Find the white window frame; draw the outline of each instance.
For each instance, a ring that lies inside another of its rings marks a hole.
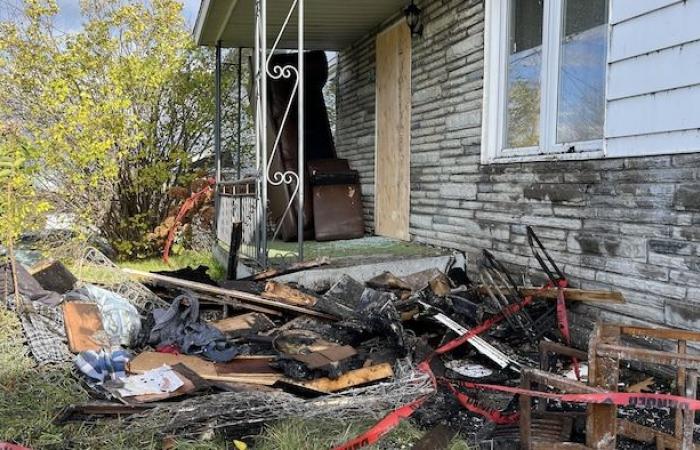
[[[537,146],[514,148],[506,148],[506,119],[507,69],[511,0],[490,0],[485,2],[486,6],[485,16],[484,93],[484,109],[482,121],[482,163],[517,162],[552,160],[571,160],[601,158],[605,156],[605,138],[589,141],[556,143],[558,84],[560,64],[560,44],[564,15],[563,0],[544,0],[542,50],[540,114],[539,134],[541,143]],[[610,44],[609,21],[608,21],[608,48]]]

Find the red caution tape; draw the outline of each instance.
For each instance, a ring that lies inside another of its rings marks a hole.
[[[483,407],[465,394],[459,391],[451,384],[448,382],[444,383],[457,399],[460,404],[466,409],[474,413],[485,417],[495,423],[504,425],[516,423],[519,419],[519,413],[515,413],[505,414],[498,410]]]
[[[7,442],[0,442],[0,450],[32,450],[28,448],[21,445],[11,443]]]
[[[445,344],[434,351],[427,359],[429,361],[435,356],[446,353],[462,345],[474,337],[488,330],[506,318],[506,317],[516,313],[532,302],[533,298],[532,296],[528,296],[519,303],[513,304],[503,309],[502,313],[487,320],[472,329],[467,333]]]
[[[427,398],[427,395],[417,400],[401,407],[388,414],[371,428],[361,435],[341,445],[334,448],[333,450],[355,450],[375,443],[392,430],[404,419],[410,417],[424,402]]]
[[[466,388],[492,391],[523,395],[574,403],[599,404],[613,404],[619,406],[630,406],[647,409],[652,408],[677,408],[682,410],[695,411],[700,410],[700,400],[668,394],[613,392],[591,393],[570,393],[562,394],[536,391],[515,387],[511,387],[498,385],[482,384],[461,381],[456,383]]]

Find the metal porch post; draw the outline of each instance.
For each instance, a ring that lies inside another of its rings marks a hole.
[[[298,73],[298,127],[298,181],[299,185],[298,192],[298,214],[297,218],[298,232],[298,253],[299,261],[304,261],[304,201],[305,159],[304,136],[304,0],[298,0]]]
[[[215,112],[214,135],[215,163],[215,214],[216,220],[214,221],[215,225],[215,233],[217,232],[220,207],[219,193],[221,178],[221,72],[222,68],[221,59],[221,41],[217,41],[215,55]]]

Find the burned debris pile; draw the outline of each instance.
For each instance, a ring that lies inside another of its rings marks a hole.
[[[531,228],[527,235],[545,283],[534,287],[515,282],[520,276],[487,250],[473,268],[455,263],[403,276],[385,272],[363,282],[344,275],[323,293],[273,279],[282,273],[312,268],[328,261],[263,272],[246,280],[215,282],[201,268],[155,273],[119,269],[95,249],[89,249],[72,273],[58,262],[45,262],[28,270],[4,268],[3,299],[20,316],[30,352],[39,364],[70,362],[94,400],[69,406],[56,418],[59,423],[120,416],[132,430],[155,430],[165,436],[195,436],[216,430],[237,438],[276,420],[287,418],[330,419],[383,418],[366,433],[337,448],[357,448],[377,441],[402,419],[410,417],[431,435],[463,435],[477,444],[486,442],[499,448],[615,448],[617,442],[632,448],[694,448],[693,439],[699,357],[687,351],[700,333],[597,323],[586,352],[572,347],[567,306],[576,301],[624,303],[620,293],[574,289]]]

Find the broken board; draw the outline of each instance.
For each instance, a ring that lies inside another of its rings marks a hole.
[[[272,321],[263,314],[257,313],[247,313],[212,322],[210,324],[226,335],[242,335],[250,333],[256,333],[272,329],[276,326]]]
[[[29,269],[29,272],[40,285],[43,289],[63,294],[72,290],[78,280],[60,261],[47,259],[40,261]]]
[[[268,364],[274,357],[266,356],[238,357],[227,363],[215,363],[196,356],[188,355],[152,352],[143,352],[128,363],[128,372],[139,374],[165,365],[172,366],[179,364],[183,364],[203,379],[208,380],[253,384],[272,385],[280,379],[281,375],[272,369]]]
[[[302,381],[286,378],[280,381],[281,383],[307,391],[322,393],[331,393],[385,379],[393,377],[394,373],[392,367],[389,363],[384,363],[349,371],[336,379],[324,378],[320,378],[308,381]]]
[[[268,281],[265,286],[265,290],[262,294],[262,297],[293,305],[305,307],[312,307],[317,303],[317,298],[311,295],[289,286],[285,284],[272,281]]]
[[[101,349],[103,343],[98,339],[100,334],[104,335],[104,330],[101,315],[98,307],[96,304],[84,302],[67,302],[63,304],[64,321],[70,352],[77,353],[90,350],[97,351]]]

